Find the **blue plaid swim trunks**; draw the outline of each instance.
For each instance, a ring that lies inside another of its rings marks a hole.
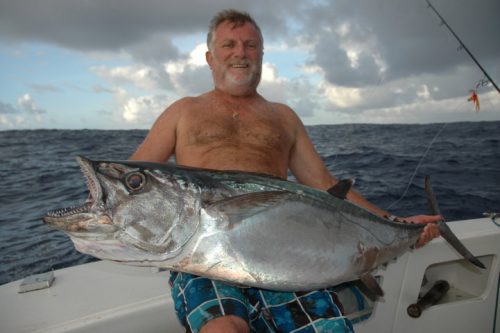
[[[248,323],[251,331],[260,333],[289,332],[305,333],[314,332],[324,332],[339,333],[354,332],[351,320],[342,314],[343,307],[335,290],[349,290],[350,287],[338,287],[309,292],[278,292],[249,287],[245,288],[236,287],[225,283],[189,274],[177,272],[171,272],[170,282],[176,313],[182,325],[186,328],[186,332],[199,332],[202,326],[210,320],[227,315],[233,315],[241,318]],[[343,298],[355,300],[349,306],[358,309],[368,307],[358,290],[352,287],[349,293],[342,292]],[[356,317],[354,323],[363,319]]]

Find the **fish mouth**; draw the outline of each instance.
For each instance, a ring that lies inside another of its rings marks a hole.
[[[77,160],[84,176],[89,190],[89,195],[86,201],[83,205],[69,207],[56,209],[48,212],[42,219],[45,223],[58,229],[70,232],[88,232],[97,229],[101,226],[112,226],[112,220],[104,211],[103,192],[95,172],[93,162],[85,157],[78,156]]]

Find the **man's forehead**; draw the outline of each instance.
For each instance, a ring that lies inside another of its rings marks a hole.
[[[260,40],[260,35],[254,24],[250,22],[239,23],[235,22],[225,21],[218,25],[215,31],[214,37],[220,37],[225,38],[233,36],[237,34],[244,34],[251,38],[258,39]]]

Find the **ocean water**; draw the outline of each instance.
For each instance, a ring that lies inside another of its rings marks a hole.
[[[356,179],[355,188],[371,201],[399,216],[407,216],[428,212],[423,185],[425,175],[430,175],[441,210],[448,221],[481,217],[484,212],[500,212],[500,122],[459,123],[418,125],[323,125],[307,127],[312,140],[331,172],[338,177]],[[67,236],[62,232],[50,229],[42,223],[41,218],[47,210],[74,205],[85,200],[88,192],[83,178],[74,157],[80,155],[96,159],[127,159],[148,132],[141,130],[107,131],[93,130],[35,130],[31,131],[0,131],[0,285],[33,274],[92,261],[91,257],[78,253]]]

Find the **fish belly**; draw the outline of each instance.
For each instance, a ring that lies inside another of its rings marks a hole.
[[[289,291],[307,291],[332,286],[355,279],[383,262],[393,258],[408,248],[408,238],[403,231],[381,226],[353,214],[320,207],[299,201],[290,201],[230,222],[221,219],[205,218],[202,222],[205,228],[196,238],[189,263],[184,269],[196,274],[232,283],[257,287],[267,289]]]

